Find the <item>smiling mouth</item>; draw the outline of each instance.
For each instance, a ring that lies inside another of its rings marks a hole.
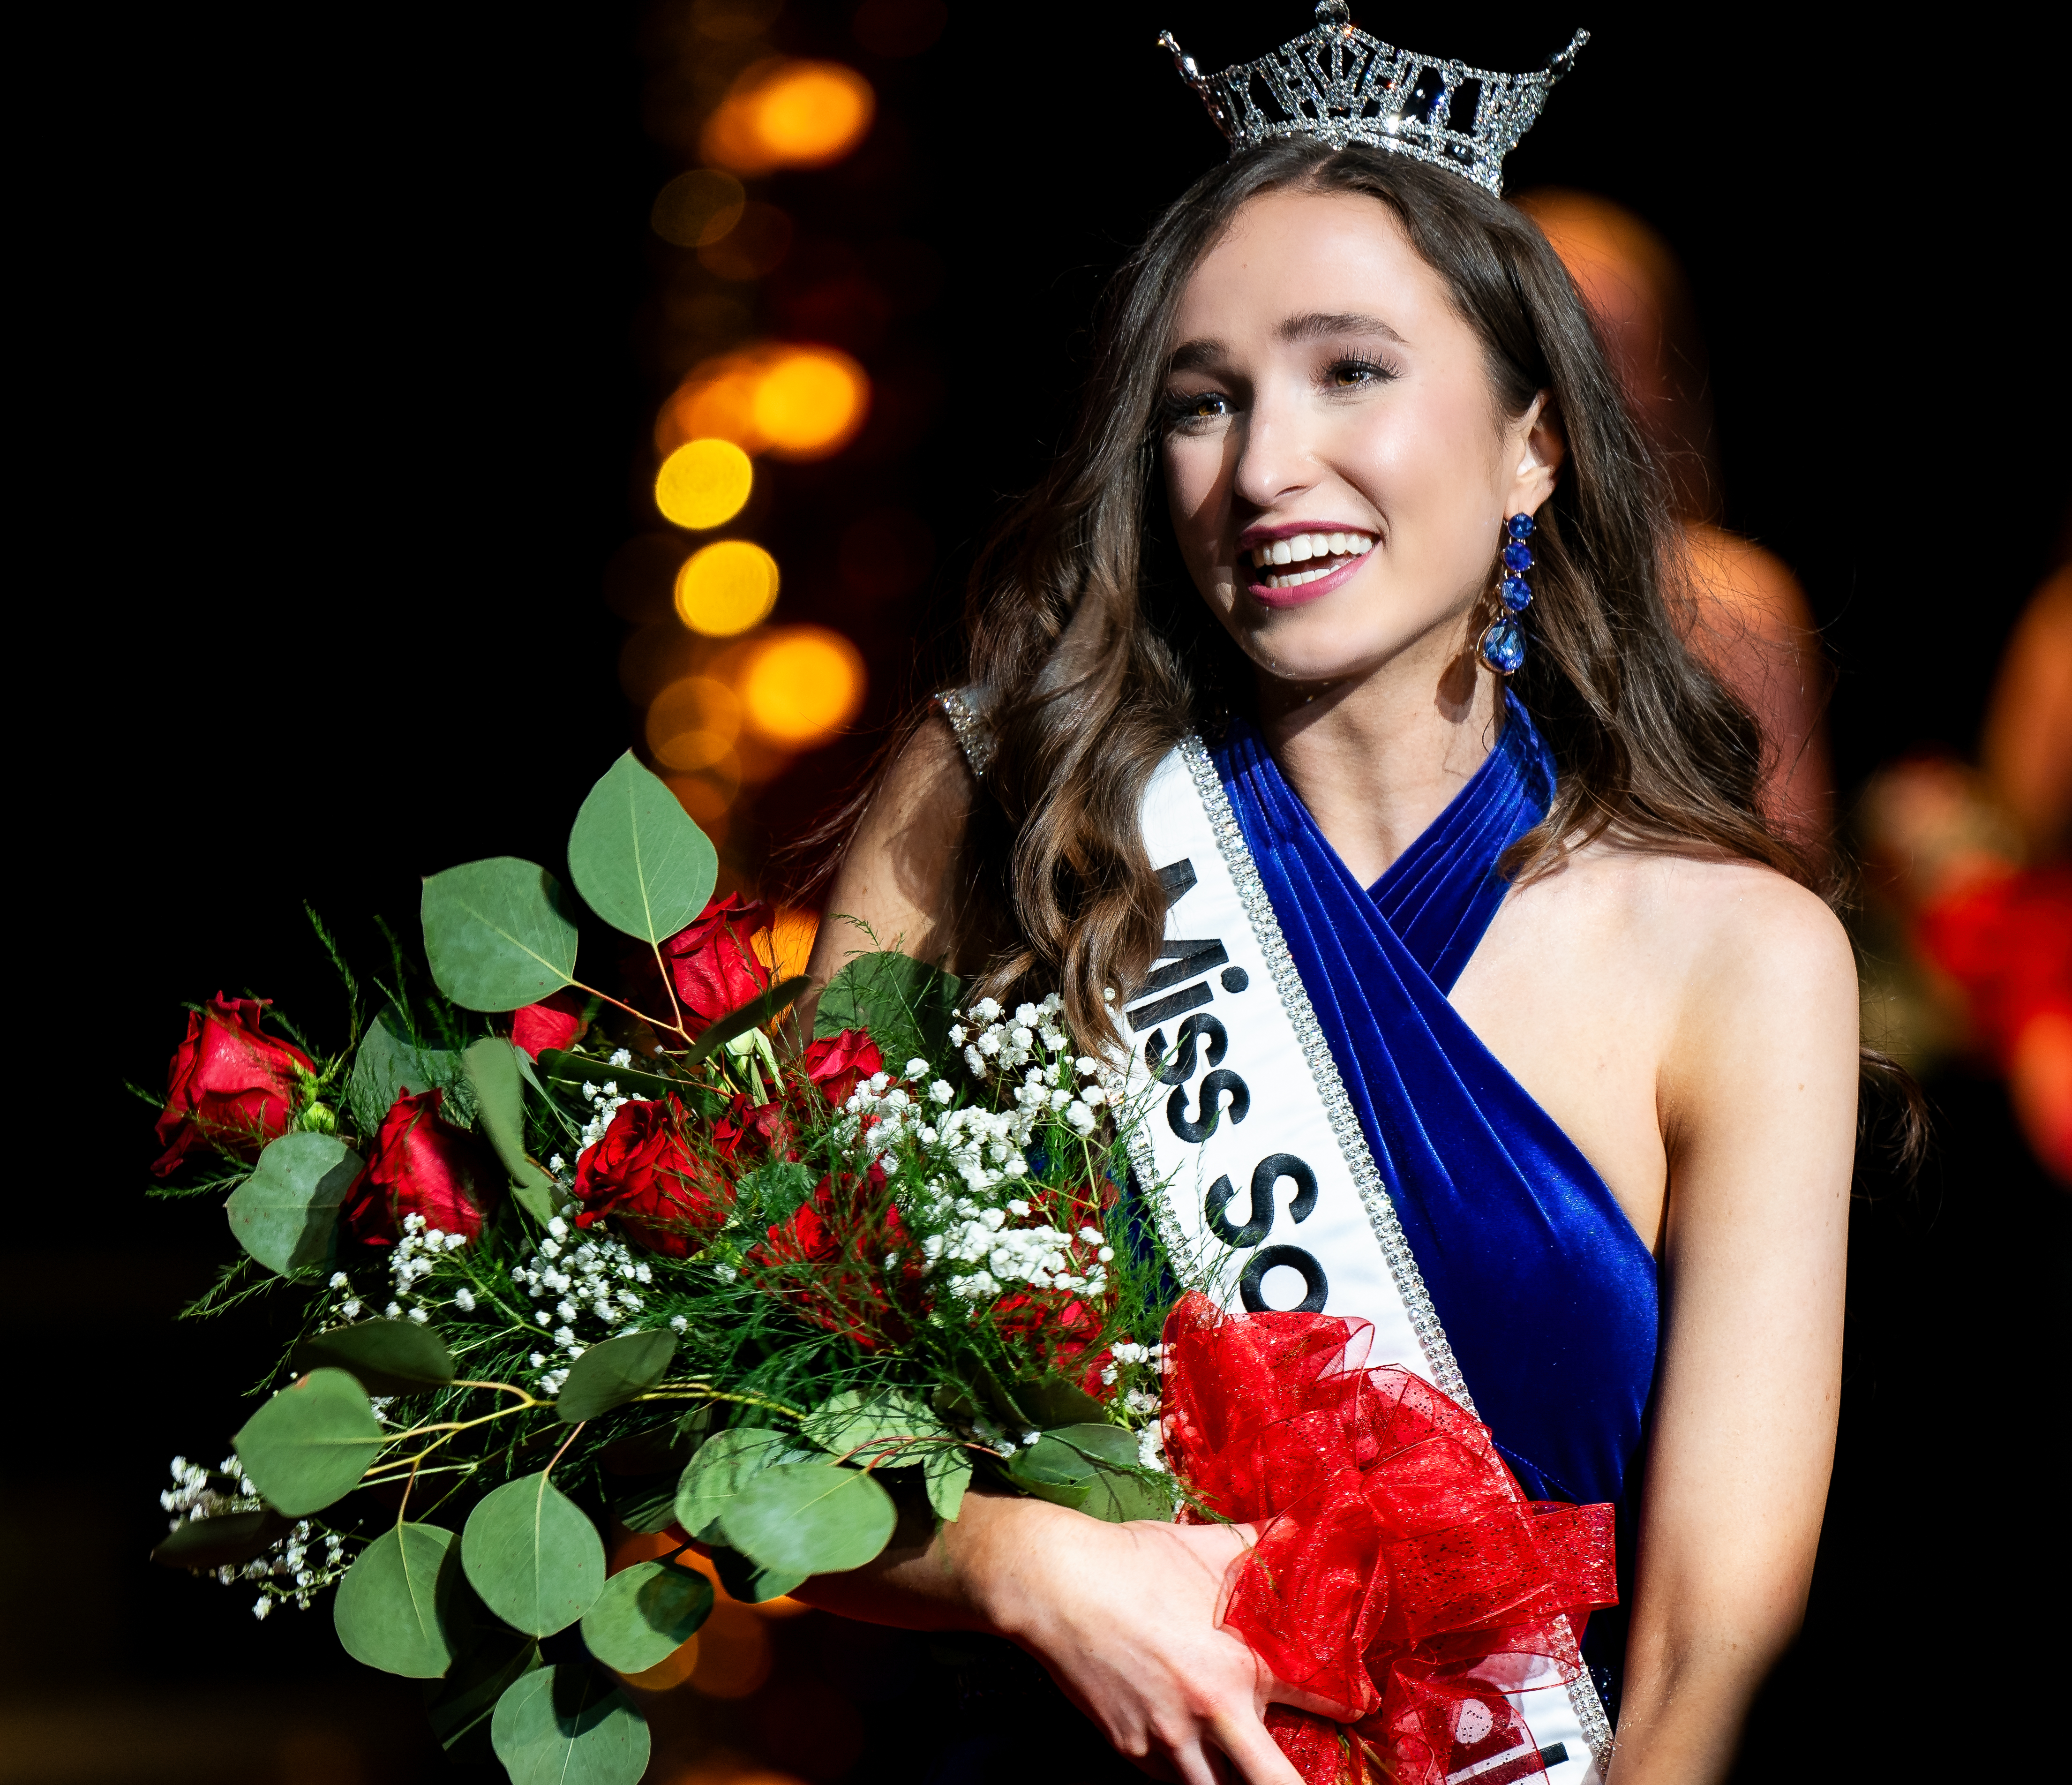
[[[1249,555],[1253,570],[1266,572],[1252,578],[1256,587],[1275,590],[1293,589],[1335,573],[1373,549],[1375,537],[1362,533],[1332,531],[1296,534],[1253,548]]]

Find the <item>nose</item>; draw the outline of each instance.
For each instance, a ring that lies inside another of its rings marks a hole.
[[[1264,385],[1255,391],[1253,401],[1236,434],[1236,459],[1232,477],[1232,491],[1240,507],[1264,513],[1301,496],[1318,481],[1321,472],[1307,404]]]

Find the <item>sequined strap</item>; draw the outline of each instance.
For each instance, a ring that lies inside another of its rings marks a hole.
[[[932,697],[932,703],[942,712],[951,726],[975,779],[983,780],[995,753],[997,742],[985,718],[980,690],[974,687],[939,692]]]

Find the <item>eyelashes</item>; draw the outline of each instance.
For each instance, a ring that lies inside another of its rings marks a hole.
[[[1228,393],[1214,388],[1200,391],[1165,393],[1161,402],[1161,422],[1167,432],[1194,433],[1235,413],[1240,405]],[[1320,393],[1328,398],[1364,391],[1399,379],[1401,369],[1383,360],[1360,356],[1347,356],[1333,359],[1318,369],[1317,384]]]

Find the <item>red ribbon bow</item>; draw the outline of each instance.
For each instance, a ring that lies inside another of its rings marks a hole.
[[[1367,1322],[1294,1312],[1231,1316],[1191,1294],[1173,1311],[1164,1333],[1166,1446],[1175,1474],[1206,1510],[1183,1516],[1259,1522],[1260,1540],[1231,1581],[1223,1619],[1282,1680],[1346,1708],[1338,1721],[1276,1705],[1267,1725],[1309,1785],[1357,1785],[1368,1775],[1363,1750],[1396,1785],[1498,1784],[1544,1775],[1536,1746],[1507,1693],[1580,1674],[1579,1632],[1589,1610],[1614,1604],[1614,1507],[1528,1502],[1480,1421],[1443,1393],[1400,1367],[1364,1367],[1373,1330]]]

